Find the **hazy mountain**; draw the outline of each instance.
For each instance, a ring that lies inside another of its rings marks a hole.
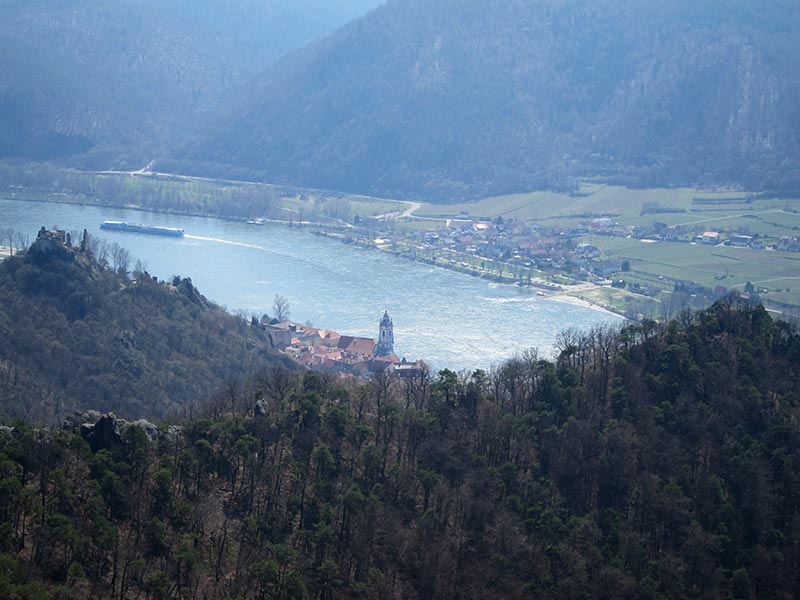
[[[308,186],[387,195],[439,199],[490,194],[543,186],[570,189],[576,176],[600,176],[635,185],[738,184],[753,188],[795,188],[800,182],[800,6],[795,1],[779,0],[766,5],[750,0],[678,0],[666,3],[642,3],[629,0],[568,1],[560,0],[393,0],[330,36],[282,59],[254,83],[248,95],[182,155],[186,171],[223,173],[230,164],[248,176]]]
[[[112,162],[139,164],[165,144],[170,144],[218,105],[233,90],[281,54],[331,30],[378,4],[378,0],[246,0],[220,3],[209,0],[125,0],[103,1],[75,0],[3,0],[0,6],[0,157],[21,156],[45,159],[91,150],[84,163],[105,167]]]

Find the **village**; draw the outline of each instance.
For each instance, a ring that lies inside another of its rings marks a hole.
[[[709,229],[703,224],[668,225],[655,219],[648,227],[621,224],[611,216],[587,214],[579,223],[550,225],[520,219],[497,217],[493,219],[474,218],[463,212],[456,218],[446,220],[446,227],[417,229],[400,227],[391,219],[366,219],[356,228],[352,227],[345,230],[320,230],[322,234],[392,253],[398,256],[501,282],[539,290],[539,295],[563,294],[590,284],[613,287],[633,295],[656,299],[664,292],[691,295],[698,308],[733,291],[721,283],[725,275],[716,276],[714,284],[673,277],[660,277],[655,281],[643,281],[631,271],[631,261],[608,255],[594,239],[624,238],[645,243],[661,243],[746,248],[756,251],[800,252],[800,236],[783,236],[779,238],[767,238],[756,233]],[[737,291],[755,300],[760,289],[749,285]]]
[[[311,370],[335,374],[365,377],[380,373],[393,377],[405,379],[420,376],[428,371],[428,367],[423,360],[409,361],[404,358],[400,359],[394,352],[394,339],[393,322],[387,311],[379,322],[379,334],[377,343],[373,338],[344,335],[329,329],[322,329],[289,321],[263,325],[274,349],[285,354]]]
[[[672,226],[656,221],[648,227],[622,225],[609,217],[588,217],[585,222],[574,226],[546,226],[519,219],[471,220],[466,214],[463,220],[451,220],[448,229],[410,230],[404,234],[391,229],[386,236],[375,238],[374,243],[378,248],[416,251],[422,253],[423,258],[429,253],[448,252],[456,256],[461,255],[461,260],[480,259],[479,271],[496,272],[499,278],[512,278],[525,283],[530,270],[561,273],[581,279],[592,275],[604,278],[627,270],[623,260],[601,260],[601,249],[579,240],[588,236],[602,236],[637,239],[646,242],[668,242],[711,245],[792,252],[800,252],[800,236],[786,236],[775,239],[765,239],[757,234],[723,233],[690,225]],[[462,266],[471,267],[474,263],[462,262]]]

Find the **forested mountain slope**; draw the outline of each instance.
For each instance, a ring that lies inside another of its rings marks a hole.
[[[5,0],[0,3],[0,145],[0,157],[47,159],[72,156],[78,164],[91,167],[130,166],[140,167],[193,128],[241,84],[280,55],[356,17],[377,4],[377,0],[243,0],[235,3],[177,0]]]
[[[800,336],[788,324],[773,321],[763,309],[728,299],[699,314],[687,313],[667,325],[630,324],[620,332],[600,330],[562,337],[559,360],[550,363],[529,352],[492,371],[460,376],[445,370],[432,379],[360,382],[281,372],[251,380],[233,411],[210,406],[206,418],[186,423],[182,434],[157,435],[150,440],[134,426],[101,442],[71,429],[42,435],[23,425],[0,434],[0,592],[5,596],[72,590],[76,597],[338,598],[790,598],[800,589]]]
[[[281,61],[257,80],[249,94],[198,141],[183,151],[184,171],[221,174],[236,166],[238,176],[315,187],[391,196],[445,200],[540,188],[574,189],[576,176],[604,178],[634,186],[724,184],[759,189],[798,189],[800,177],[800,12],[797,2],[685,0],[663,3],[610,0],[588,2],[553,0],[392,0],[363,18]]]
[[[28,252],[0,261],[0,418],[9,421],[22,417],[34,423],[50,422],[67,412],[81,407],[109,411],[131,418],[156,418],[168,415],[187,415],[216,394],[236,394],[237,385],[255,372],[287,362],[269,351],[270,343],[262,330],[210,303],[192,286],[191,280],[177,277],[170,283],[159,282],[135,266],[120,247],[84,249],[57,244],[49,251],[42,251],[38,240]]]

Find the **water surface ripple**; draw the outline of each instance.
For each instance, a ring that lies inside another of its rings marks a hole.
[[[283,294],[290,302],[292,319],[349,334],[376,337],[378,322],[385,309],[394,319],[397,355],[424,359],[435,368],[485,368],[531,346],[549,356],[557,333],[567,328],[586,329],[595,324],[620,322],[620,317],[591,308],[539,297],[534,293],[508,285],[501,285],[324,238],[307,229],[270,224],[259,226],[217,219],[152,213],[124,209],[28,202],[0,198],[0,228],[13,228],[33,238],[42,225],[78,232],[85,227],[92,235],[121,244],[145,264],[150,273],[166,280],[175,274],[190,278],[205,296],[231,310],[257,314],[270,313],[275,294]],[[105,220],[120,220],[184,228],[187,235],[183,239],[102,230],[98,227]]]

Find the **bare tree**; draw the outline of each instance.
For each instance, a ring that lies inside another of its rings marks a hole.
[[[290,311],[290,305],[288,299],[280,294],[276,294],[274,299],[273,310],[275,319],[279,322],[284,322],[289,319]]]
[[[141,281],[149,277],[149,275],[147,272],[147,265],[140,260],[137,259],[133,271],[133,276],[136,281]]]
[[[115,243],[111,245],[110,252],[112,264],[112,268],[120,274],[127,276],[132,258],[130,253],[123,247]]]
[[[12,247],[16,246],[17,251],[23,250],[27,249],[30,245],[30,240],[29,236],[21,232],[17,232],[15,236],[15,241],[10,244]]]
[[[421,410],[428,404],[430,392],[431,377],[429,369],[421,369],[405,379],[405,409],[408,410],[412,404],[416,410]]]
[[[287,399],[298,383],[296,374],[285,367],[279,365],[271,368],[267,374],[265,380],[265,385],[267,393],[273,398],[277,399],[282,404]]]
[[[7,229],[0,229],[0,246],[8,246],[11,255],[13,255],[13,250],[14,230],[12,227]]]
[[[679,312],[687,307],[691,305],[691,298],[689,294],[683,291],[673,291],[662,295],[661,310],[662,316],[665,321],[671,320]]]
[[[107,267],[109,259],[109,246],[106,241],[90,235],[87,245],[90,256],[94,257],[103,267]]]

